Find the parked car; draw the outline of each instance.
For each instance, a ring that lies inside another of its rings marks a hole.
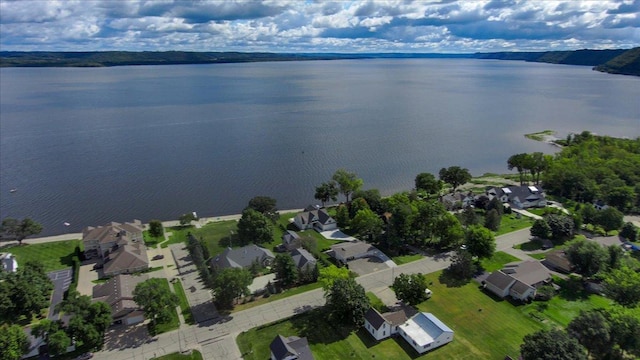
[[[160,254],[156,255],[151,259],[154,260],[159,260],[164,258],[164,255]]]

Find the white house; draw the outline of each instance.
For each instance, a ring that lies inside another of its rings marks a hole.
[[[294,223],[300,230],[313,229],[320,231],[334,230],[338,228],[336,220],[331,217],[324,208],[317,208],[313,206],[309,206],[302,212],[297,214],[294,219]]]
[[[533,207],[544,207],[548,204],[543,189],[539,186],[528,186],[524,185],[522,186],[513,186],[500,188],[496,187],[489,189],[486,193],[490,200],[497,196],[502,203],[508,203],[512,208],[519,209],[525,209]]]
[[[421,354],[447,344],[453,340],[453,331],[436,317],[433,314],[425,312],[419,312],[399,327],[398,332],[417,352]]]
[[[16,272],[18,267],[18,264],[16,259],[15,256],[10,253],[0,253],[0,269],[4,271],[11,272]]]
[[[535,297],[537,288],[549,283],[551,279],[549,270],[539,262],[530,260],[507,264],[503,269],[495,271],[488,276],[484,282],[485,288],[502,298],[509,296],[515,299],[524,301]]]
[[[375,308],[370,308],[365,315],[365,320],[364,327],[375,339],[379,341],[393,335],[397,334],[399,326],[406,322],[408,318],[407,313],[403,310],[381,314]]]

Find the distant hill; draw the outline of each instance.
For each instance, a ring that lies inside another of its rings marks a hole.
[[[482,59],[516,60],[520,60],[532,62],[540,62],[557,64],[576,65],[594,66],[603,64],[627,51],[626,49],[604,50],[593,50],[583,49],[585,50],[567,51],[528,52],[508,52],[486,53],[476,53],[476,57]]]
[[[594,69],[598,71],[615,74],[619,74],[640,76],[640,47],[635,47],[637,48],[630,49],[601,65],[596,66]]]

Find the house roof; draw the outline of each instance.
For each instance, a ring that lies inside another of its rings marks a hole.
[[[524,261],[507,264],[502,270],[505,274],[509,274],[514,278],[523,282],[528,285],[533,285],[548,280],[550,277],[550,273],[548,269],[538,261],[532,260]]]
[[[382,315],[385,320],[393,326],[398,325],[400,325],[406,322],[410,317],[408,311],[406,311],[410,309],[404,308],[402,309],[397,311],[391,312],[387,312],[383,314]],[[415,315],[415,311],[411,311],[411,315]]]
[[[485,280],[486,283],[488,283],[501,290],[505,290],[509,288],[513,283],[515,279],[499,270],[490,274]]]
[[[301,269],[307,266],[314,266],[316,263],[316,259],[308,251],[303,248],[298,248],[300,249],[295,249],[291,251],[291,255],[297,267]]]
[[[284,244],[287,245],[296,240],[300,240],[300,236],[294,231],[288,230],[287,229],[283,235],[282,234],[282,239]]]
[[[313,360],[314,358],[309,347],[307,339],[305,337],[301,338],[296,336],[286,337],[278,334],[270,345],[270,349],[275,358],[279,360],[284,359],[290,356],[297,356],[297,360]]]
[[[425,312],[420,312],[415,315],[404,324],[401,327],[404,332],[419,346],[424,346],[431,343],[443,333],[445,332],[449,332],[453,333],[453,331],[436,317],[433,314]]]
[[[561,250],[556,250],[546,254],[544,262],[555,268],[568,272],[571,272],[572,268],[572,265],[570,261],[566,256],[565,252]]]
[[[528,285],[521,281],[517,280],[516,280],[512,287],[510,289],[519,294],[524,294],[527,290],[531,289],[535,289],[532,286]]]
[[[148,275],[123,275],[121,274],[113,277],[106,282],[93,287],[93,301],[101,301],[106,303],[112,308],[112,317],[119,317],[132,310],[138,309],[139,307],[133,300],[133,290],[135,289],[136,285],[148,279]]]
[[[377,250],[374,246],[361,241],[356,241],[352,242],[345,242],[333,245],[331,247],[335,254],[340,256],[345,259],[352,257],[372,251]]]
[[[271,259],[275,258],[272,252],[267,249],[254,244],[234,249],[228,248],[221,254],[211,260],[214,265],[223,268],[235,267],[236,268],[243,268],[251,266],[252,263],[257,260],[261,262],[267,259]]]
[[[326,209],[322,208],[318,209],[312,206],[308,206],[305,211],[301,212],[296,215],[296,219],[299,219],[299,222],[304,225],[310,224],[314,222],[318,222],[324,225],[335,222],[335,220],[327,213]]]
[[[149,262],[145,246],[136,242],[129,243],[125,243],[121,245],[113,252],[108,255],[108,258],[104,265],[104,273],[107,274],[129,270],[137,269],[141,267],[148,266]]]
[[[374,308],[368,308],[370,309],[366,312],[364,317],[367,322],[376,330],[380,328],[386,321],[384,317]]]
[[[116,222],[112,222],[104,226],[92,227],[91,226],[87,227],[83,230],[83,241],[98,240],[98,242],[102,244],[117,241],[120,237],[135,233],[141,233],[143,230],[143,226],[139,220],[135,220],[131,223],[127,223],[121,224]]]

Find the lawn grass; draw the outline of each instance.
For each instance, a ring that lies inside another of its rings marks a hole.
[[[531,257],[538,260],[542,260],[546,258],[546,253],[530,253],[532,254],[527,254]]]
[[[420,254],[415,254],[411,255],[403,255],[397,256],[390,258],[398,265],[400,265],[419,260],[423,258],[424,257]]]
[[[498,251],[493,254],[491,258],[486,259],[482,259],[481,265],[484,270],[488,272],[492,272],[503,268],[505,264],[521,260],[516,257],[502,251]]]
[[[508,233],[529,227],[533,225],[534,220],[528,217],[522,216],[518,219],[516,213],[506,214],[502,216],[499,230],[495,232],[496,236],[502,235]]]
[[[317,282],[308,284],[285,290],[280,293],[271,295],[268,297],[257,297],[254,301],[236,305],[232,311],[232,312],[236,312],[244,310],[288,297],[296,295],[305,292],[310,291],[321,288],[321,284]]]
[[[197,350],[192,350],[191,354],[187,354],[173,353],[169,354],[159,357],[152,358],[152,359],[159,360],[203,360],[202,354]]]
[[[380,298],[376,296],[373,292],[366,292],[366,295],[369,300],[371,307],[382,313],[389,311],[388,307],[384,304]]]
[[[149,328],[149,333],[154,336],[159,334],[173,330],[179,328],[180,324],[179,318],[177,313],[175,309],[171,309],[170,314],[171,312],[171,318],[167,321],[162,323],[158,323],[153,326],[150,323]],[[162,279],[161,286],[167,290],[165,291],[170,291],[169,283],[167,279]]]
[[[195,323],[185,292],[180,280],[176,279],[173,283],[173,288],[180,301],[181,312],[185,320],[185,323],[189,325],[194,325]]]
[[[187,238],[187,234],[191,232],[192,233],[197,229],[193,226],[176,226],[174,227],[165,228],[165,232],[172,234],[168,236],[168,241],[164,242],[160,244],[161,248],[167,248],[169,245],[174,244],[185,243]]]
[[[150,235],[148,230],[144,230],[143,233],[143,239],[146,246],[150,248],[157,248],[157,246],[160,242],[165,241],[164,236],[156,238]]]
[[[63,269],[73,266],[73,257],[77,246],[82,250],[82,242],[79,240],[68,240],[64,241],[34,244],[25,244],[2,248],[2,252],[9,252],[14,254],[19,265],[29,261],[35,262],[43,265],[46,272]]]

